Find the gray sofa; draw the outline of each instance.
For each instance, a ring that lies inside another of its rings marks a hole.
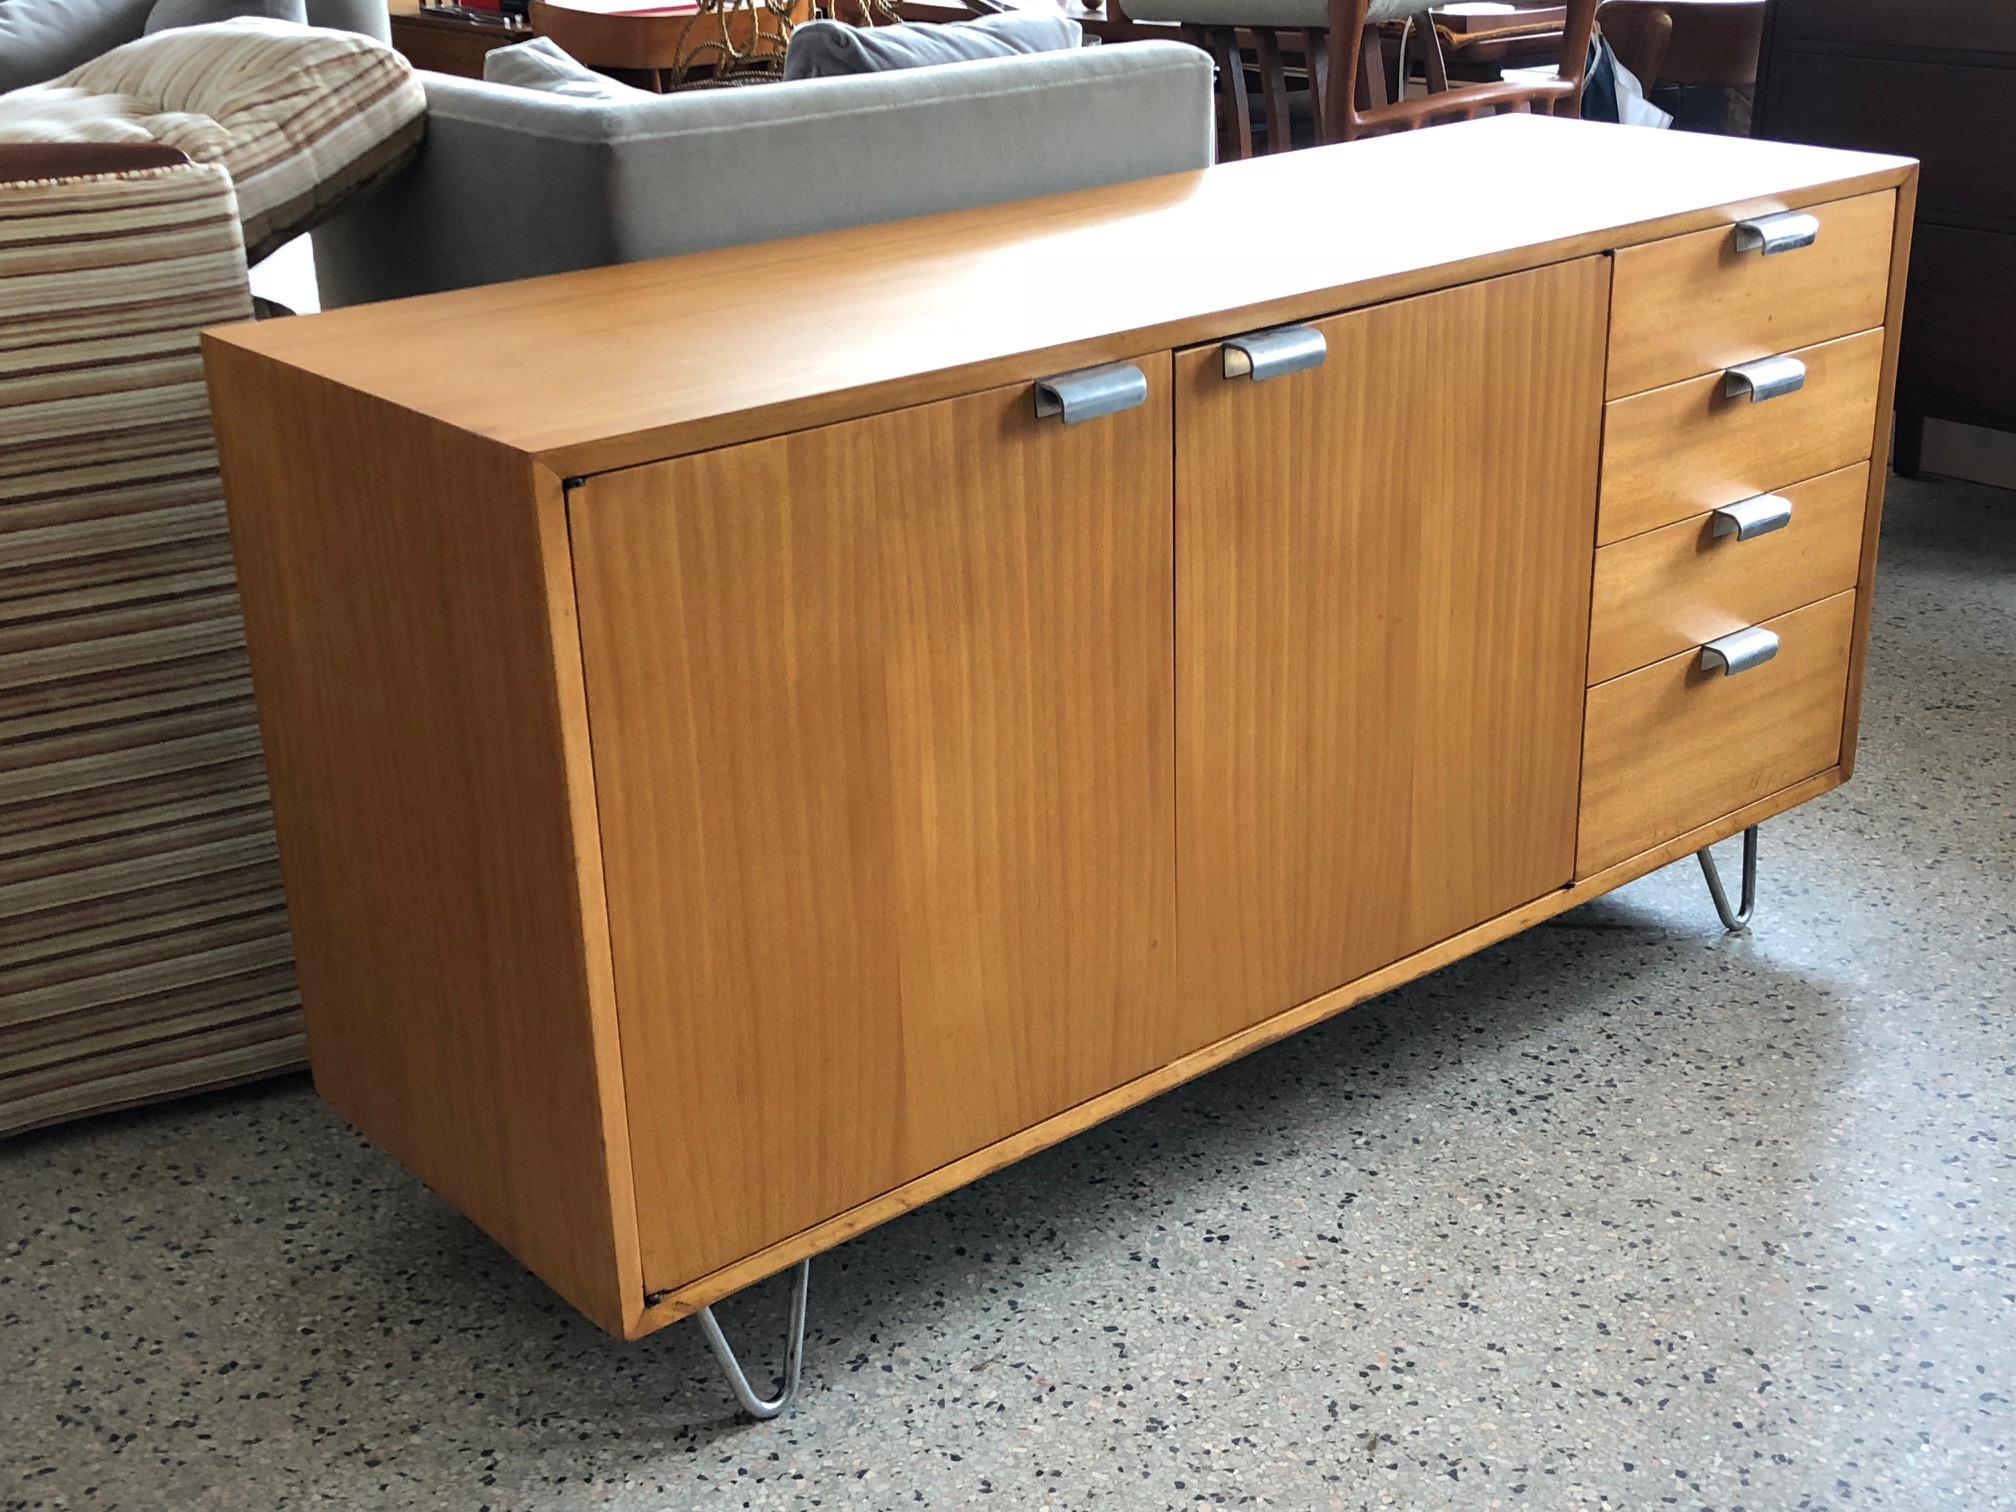
[[[1113,183],[1209,166],[1214,150],[1212,63],[1203,52],[1174,42],[1143,42],[843,77],[611,101],[592,101],[427,73],[428,134],[418,159],[391,183],[313,235],[318,281],[327,307],[715,248]]]

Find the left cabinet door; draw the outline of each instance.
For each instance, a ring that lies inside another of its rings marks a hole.
[[[1145,404],[1074,425],[1036,416],[1030,387],[1005,388],[589,479],[574,492],[570,512],[645,1274],[649,1289],[675,1288],[1138,1075],[1191,1047],[1168,1010],[1174,921],[1171,410],[1168,354],[1137,360],[1149,383]]]

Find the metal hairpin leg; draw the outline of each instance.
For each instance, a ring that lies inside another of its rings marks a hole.
[[[1732,911],[1711,849],[1705,846],[1697,854],[1715,908],[1726,929],[1733,934],[1747,929],[1755,910],[1757,888],[1759,828],[1753,825],[1743,832],[1743,856],[1740,910]]]
[[[714,1315],[712,1307],[702,1307],[694,1315],[728,1380],[740,1407],[749,1416],[760,1421],[775,1418],[789,1406],[797,1393],[801,1375],[806,1321],[810,1262],[809,1257],[796,1267],[788,1330],[784,1377],[774,1398],[758,1397]]]

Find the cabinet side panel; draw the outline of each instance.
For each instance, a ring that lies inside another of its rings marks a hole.
[[[1868,638],[1872,616],[1879,540],[1893,438],[1894,405],[1899,372],[1908,270],[1910,266],[1918,192],[1918,170],[1914,167],[1898,191],[1886,303],[1883,356],[1874,424],[1858,596],[1852,638],[1841,752],[1844,779],[1853,774],[1856,760]]]
[[[502,447],[211,340],[206,361],[316,1082],[328,1101],[605,1329],[627,1332],[642,1306],[607,939],[559,481]]]

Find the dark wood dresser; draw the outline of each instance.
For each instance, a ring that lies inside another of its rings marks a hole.
[[[1897,391],[1899,472],[1915,472],[1923,422],[1928,416],[2016,432],[2016,142],[2016,3],[1994,0],[1772,0],[1764,40],[1755,133],[1763,137],[1908,154],[1923,163]]]

